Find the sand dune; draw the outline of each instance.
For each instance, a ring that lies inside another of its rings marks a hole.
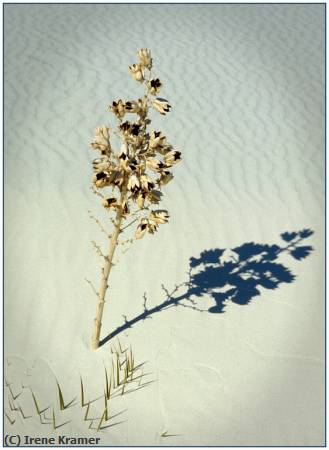
[[[324,26],[324,5],[59,5],[4,5],[5,43],[5,350],[7,375],[16,390],[27,369],[40,402],[56,401],[56,384],[43,386],[40,380],[49,380],[55,374],[69,398],[80,394],[79,373],[83,376],[88,392],[103,395],[104,365],[110,358],[110,340],[96,353],[88,349],[95,307],[93,295],[83,278],[99,279],[99,263],[88,241],[104,242],[88,215],[89,208],[97,215],[102,212],[90,190],[92,150],[88,147],[95,127],[112,120],[105,107],[114,99],[138,97],[140,91],[127,72],[140,47],[151,48],[157,74],[164,82],[163,95],[171,101],[172,111],[166,118],[154,115],[154,129],[161,129],[183,154],[183,162],[176,168],[174,181],[165,188],[163,206],[169,210],[172,219],[155,235],[136,242],[115,269],[103,323],[104,338],[127,321],[142,313],[145,292],[150,310],[168,299],[161,285],[170,291],[177,284],[187,282],[191,256],[196,259],[207,249],[234,249],[247,243],[284,245],[280,233],[309,229],[315,232],[304,243],[314,250],[301,261],[283,253],[279,262],[295,276],[292,282],[280,283],[276,290],[258,286],[259,295],[252,295],[247,305],[228,301],[222,314],[207,311],[216,304],[212,293],[186,297],[184,304],[206,310],[202,312],[181,306],[161,310],[117,334],[123,345],[132,345],[138,362],[146,362],[145,370],[154,382],[113,402],[115,414],[123,410],[121,423],[102,431],[89,430],[77,412],[64,411],[61,419],[70,423],[54,431],[50,425],[41,425],[37,417],[23,419],[18,412],[15,424],[6,423],[6,432],[48,436],[64,433],[69,436],[100,436],[102,445],[322,445],[324,441]],[[34,408],[31,397],[26,404],[27,413]],[[183,285],[175,295],[184,296],[187,289]]]

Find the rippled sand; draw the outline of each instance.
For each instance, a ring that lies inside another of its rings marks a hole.
[[[228,301],[223,314],[209,312],[215,301],[207,294],[195,299],[203,312],[180,306],[162,310],[119,334],[123,343],[132,345],[138,361],[146,361],[155,382],[146,388],[123,398],[123,422],[100,433],[102,445],[322,445],[324,441],[324,226],[324,5],[14,5],[6,4],[4,13],[5,27],[5,352],[12,378],[19,382],[26,367],[32,367],[36,393],[46,396],[50,389],[35,381],[56,374],[69,396],[76,389],[79,393],[79,373],[88,386],[103,393],[103,362],[109,355],[110,342],[94,353],[88,348],[95,307],[93,295],[83,278],[97,280],[100,265],[88,241],[102,238],[88,216],[88,208],[97,214],[101,209],[89,189],[93,151],[88,147],[95,127],[112,119],[105,109],[114,98],[133,98],[141,94],[126,68],[135,61],[137,48],[148,47],[152,50],[156,75],[164,82],[162,94],[174,106],[168,117],[155,116],[153,126],[163,130],[175,147],[183,152],[184,161],[176,167],[174,181],[164,189],[164,204],[172,218],[155,236],[147,236],[122,257],[113,274],[110,298],[104,309],[103,336],[110,334],[114,329],[143,312],[144,292],[150,309],[166,301],[166,290],[188,280],[189,260],[207,249],[230,249],[249,243],[282,245],[280,233],[308,228],[315,232],[306,243],[315,249],[301,262],[286,256],[281,261],[296,276],[292,283],[281,283],[277,289],[261,288],[246,306]],[[70,424],[55,431],[34,419],[18,418],[13,426],[6,422],[6,432],[28,432],[36,436],[60,434],[96,435],[68,412]]]

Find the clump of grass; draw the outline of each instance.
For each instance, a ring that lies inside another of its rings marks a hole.
[[[108,392],[108,385],[113,385],[113,391],[122,386],[121,393],[122,396],[125,392],[127,384],[134,381],[140,377],[139,384],[140,385],[143,374],[135,377],[137,369],[143,370],[142,365],[135,367],[135,361],[133,352],[131,346],[123,351],[120,342],[118,339],[118,344],[119,348],[111,347],[111,352],[113,356],[112,361],[112,370],[109,382],[106,369],[105,368],[106,380],[106,387],[105,392]]]
[[[143,371],[143,364],[135,365],[135,360],[134,353],[131,347],[122,346],[118,339],[118,344],[111,348],[111,355],[112,365],[110,369],[106,364],[104,370],[104,374],[103,395],[94,399],[90,398],[81,374],[79,378],[79,384],[80,396],[79,401],[75,401],[77,397],[67,402],[64,396],[63,389],[57,378],[55,378],[55,386],[58,400],[55,404],[51,404],[45,407],[41,406],[40,395],[30,388],[24,393],[24,391],[17,393],[12,388],[13,383],[7,380],[5,386],[7,392],[8,410],[4,412],[10,424],[14,425],[17,418],[21,416],[24,420],[37,417],[42,425],[46,425],[50,426],[55,430],[64,426],[71,422],[62,420],[64,412],[72,407],[72,421],[79,417],[92,429],[100,431],[114,426],[122,422],[114,422],[113,420],[116,416],[121,415],[123,411],[113,414],[112,402],[115,397],[124,395],[140,388],[141,380],[144,376]],[[18,404],[20,395],[22,395],[24,403],[27,399],[31,405],[30,410],[27,403]],[[77,409],[81,409],[83,414],[77,414]],[[101,416],[100,413],[100,402],[102,402],[101,411]],[[45,412],[50,410],[49,415]]]
[[[103,312],[106,294],[109,286],[108,281],[113,265],[113,258],[118,245],[131,244],[135,239],[140,239],[148,233],[153,235],[160,225],[168,222],[169,215],[166,210],[152,208],[160,204],[162,194],[162,188],[173,179],[172,166],[181,160],[181,152],[175,150],[161,131],[149,129],[151,123],[150,114],[151,108],[163,115],[170,111],[171,106],[167,100],[156,96],[162,88],[162,83],[159,78],[154,78],[151,72],[153,65],[150,50],[145,48],[138,51],[139,62],[128,67],[133,78],[144,87],[144,95],[135,100],[124,101],[120,99],[112,102],[108,109],[116,118],[118,122],[116,130],[112,132],[112,127],[105,125],[98,127],[91,145],[93,149],[99,152],[99,156],[93,161],[93,168],[94,172],[92,190],[101,200],[101,204],[109,213],[109,221],[112,225],[112,232],[108,234],[107,229],[96,217],[91,216],[108,238],[108,251],[104,252],[96,242],[92,241],[93,246],[103,262],[101,282],[97,291],[91,281],[87,280],[96,295],[97,303],[91,346],[95,351],[99,346]],[[121,239],[122,233],[135,224],[136,228],[134,236],[127,239]],[[116,132],[122,143],[119,150],[113,147],[112,136]],[[134,116],[133,120],[124,120],[126,115]]]

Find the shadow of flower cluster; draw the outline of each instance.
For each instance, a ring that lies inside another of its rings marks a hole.
[[[146,293],[144,297],[144,312],[129,320],[125,317],[124,323],[103,339],[100,344],[104,344],[123,331],[159,312],[174,306],[180,306],[190,308],[196,311],[214,313],[223,313],[228,302],[243,305],[249,304],[253,298],[261,294],[260,288],[271,289],[278,289],[281,283],[292,283],[296,277],[279,259],[282,254],[288,254],[296,260],[301,260],[307,257],[313,249],[310,245],[301,245],[304,240],[312,235],[313,231],[307,228],[297,232],[285,232],[280,235],[284,242],[282,246],[277,245],[259,244],[253,242],[245,243],[230,250],[217,248],[203,251],[199,257],[191,257],[189,263],[189,280],[178,285],[170,292],[162,285],[166,297],[163,303],[148,309]],[[216,303],[208,309],[200,309],[200,301],[203,296],[209,296]],[[186,292],[178,294],[181,289]]]
[[[295,259],[300,260],[307,257],[312,250],[312,246],[300,246],[301,241],[314,233],[310,230],[306,229],[299,232],[285,232],[280,235],[286,245],[282,247],[276,245],[258,244],[251,242],[232,249],[229,261],[222,260],[225,250],[221,249],[204,250],[198,258],[190,257],[190,269],[189,296],[194,295],[200,297],[206,294],[210,295],[215,302],[215,306],[210,307],[208,311],[212,313],[222,313],[228,300],[240,305],[246,305],[255,297],[261,294],[259,288],[272,289],[277,289],[281,283],[290,283],[294,281],[295,277],[288,268],[278,261],[279,256],[284,252],[289,254]],[[193,273],[197,268],[198,272]]]

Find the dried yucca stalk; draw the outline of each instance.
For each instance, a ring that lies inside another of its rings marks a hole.
[[[158,226],[167,222],[169,217],[168,211],[159,209],[152,209],[153,205],[158,205],[162,197],[161,187],[171,181],[173,176],[170,170],[172,166],[181,160],[181,153],[173,149],[162,132],[147,129],[151,122],[149,115],[151,107],[164,116],[172,108],[166,99],[155,97],[163,86],[159,78],[153,78],[151,73],[152,61],[150,50],[142,49],[138,51],[139,62],[128,67],[133,78],[145,87],[145,94],[136,100],[124,101],[120,99],[112,102],[108,109],[115,115],[119,122],[116,130],[112,131],[110,127],[105,125],[98,127],[91,147],[100,153],[99,157],[93,161],[94,174],[93,179],[93,190],[102,200],[102,205],[108,210],[113,227],[112,235],[108,235],[109,241],[108,254],[103,254],[99,246],[93,243],[97,251],[102,257],[104,261],[101,283],[99,290],[94,289],[97,296],[97,306],[92,341],[92,348],[96,350],[99,346],[102,318],[109,277],[113,263],[114,254],[119,241],[119,236],[130,226],[138,222],[135,233],[134,239],[141,239],[147,232],[152,234],[157,230]],[[112,147],[110,141],[112,132],[118,134],[122,142],[120,150],[116,152]],[[124,120],[127,113],[135,116],[133,121]],[[133,218],[126,226],[124,221]],[[104,227],[96,220],[104,232]]]

